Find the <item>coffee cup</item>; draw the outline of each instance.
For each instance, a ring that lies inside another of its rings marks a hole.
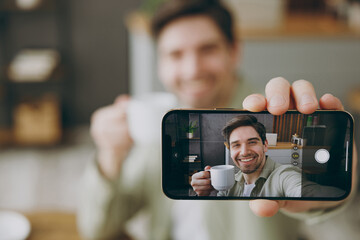
[[[210,172],[211,180],[211,184],[216,190],[221,191],[225,191],[229,189],[234,185],[235,181],[235,177],[234,166],[232,165],[219,165],[211,167]]]
[[[160,92],[150,93],[139,96],[136,96],[130,99],[127,109],[127,117],[130,135],[136,144],[144,144],[159,143],[161,136],[161,123],[163,115],[172,108],[176,107],[176,98],[172,94]]]

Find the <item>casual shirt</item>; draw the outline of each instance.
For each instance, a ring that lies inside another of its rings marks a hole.
[[[246,184],[245,182],[244,189],[244,190],[241,196],[246,197],[250,197],[251,195],[251,193],[255,186],[256,186],[255,183],[250,184]]]
[[[115,239],[126,231],[129,221],[139,214],[144,214],[148,216],[145,228],[136,227],[136,232],[143,231],[147,239],[160,240],[173,239],[179,231],[174,229],[175,225],[179,219],[183,221],[191,221],[191,211],[196,210],[202,217],[194,219],[193,225],[197,225],[199,220],[202,221],[199,230],[205,229],[206,234],[201,234],[210,240],[215,239],[231,240],[235,239],[258,240],[268,239],[285,240],[298,239],[297,230],[299,226],[298,219],[302,219],[314,223],[321,221],[341,210],[327,209],[302,213],[293,213],[291,218],[281,213],[269,218],[256,217],[250,209],[247,201],[218,201],[214,200],[208,201],[196,200],[192,201],[180,200],[176,201],[167,198],[161,190],[161,146],[159,142],[145,145],[135,144],[123,165],[118,179],[111,181],[103,177],[100,171],[96,160],[90,161],[85,171],[82,184],[77,218],[79,231],[85,239]],[[242,82],[238,87],[237,93],[230,107],[240,108],[244,97],[252,93]],[[177,236],[187,239],[193,239],[188,227],[187,235]],[[198,233],[192,236],[199,236]]]
[[[255,186],[251,192],[250,197],[301,197],[301,183],[302,185],[301,170],[297,167],[289,165],[282,165],[274,161],[268,156],[262,170],[259,176],[255,182]],[[240,170],[235,176],[235,182],[234,186],[230,189],[226,191],[222,191],[218,193],[218,196],[243,196],[245,185],[245,180],[244,175]]]

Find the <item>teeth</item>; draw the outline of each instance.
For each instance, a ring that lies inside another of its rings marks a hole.
[[[245,159],[241,159],[240,161],[244,162],[248,162],[252,160],[254,158],[247,158]]]
[[[187,82],[187,87],[194,88],[203,88],[205,85],[205,87],[209,85],[208,84],[206,81],[192,81],[188,83]]]

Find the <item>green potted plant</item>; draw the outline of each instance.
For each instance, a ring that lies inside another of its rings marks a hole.
[[[189,124],[184,126],[184,128],[183,128],[186,134],[187,138],[191,139],[192,138],[194,137],[194,133],[198,127],[197,125],[197,121],[190,121]]]

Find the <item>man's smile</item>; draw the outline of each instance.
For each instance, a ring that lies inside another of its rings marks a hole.
[[[252,155],[254,156],[249,156],[237,158],[237,161],[240,162],[244,163],[248,163],[254,160],[256,160],[257,156],[258,155]]]
[[[182,89],[182,91],[186,92],[188,94],[193,94],[195,95],[208,93],[212,88],[212,81],[208,80],[195,80],[193,81],[189,81],[183,84]]]
[[[240,161],[244,162],[248,162],[254,159],[253,158],[253,157],[249,158],[240,159]]]

